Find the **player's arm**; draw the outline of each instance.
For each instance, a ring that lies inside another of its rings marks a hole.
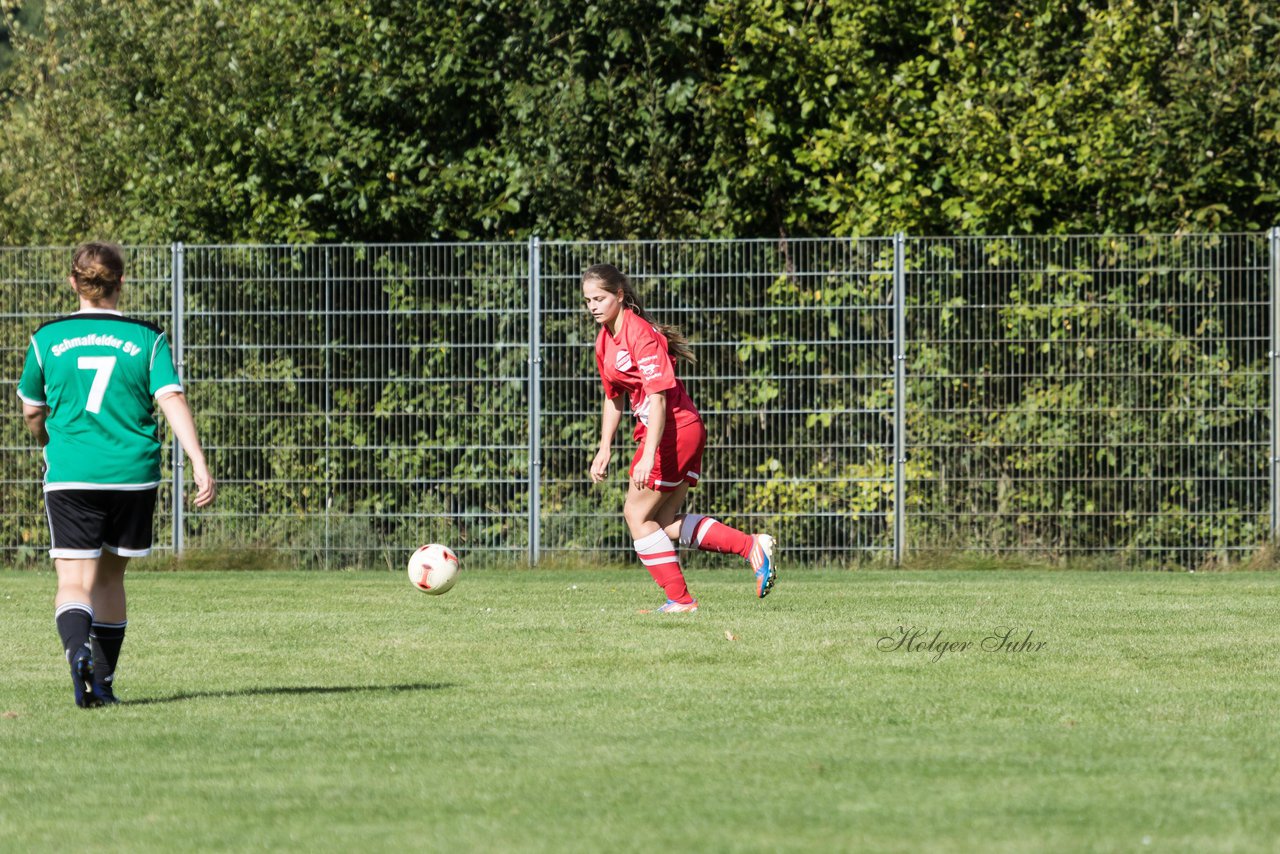
[[[605,398],[602,410],[602,418],[601,437],[597,452],[591,465],[590,475],[592,482],[601,482],[605,479],[609,463],[611,459],[613,439],[624,415],[623,394],[619,394],[612,398]]]
[[[648,395],[648,422],[646,428],[644,441],[639,460],[635,464],[632,471],[632,480],[637,489],[644,489],[655,464],[656,455],[664,432],[667,412],[665,392],[655,392]]]
[[[191,463],[193,476],[198,490],[194,502],[197,507],[204,507],[212,502],[216,494],[216,483],[209,471],[188,404],[184,393],[175,391],[161,395],[157,401],[175,435]]]
[[[46,426],[48,407],[44,405],[35,405],[23,402],[23,409],[24,420],[28,429],[36,439],[38,444],[42,448],[48,444],[49,438]]]
[[[18,396],[22,400],[24,421],[28,429],[36,439],[41,448],[47,446],[49,439],[46,422],[49,411],[44,384],[44,377],[34,337],[32,338],[27,351],[17,389]]]

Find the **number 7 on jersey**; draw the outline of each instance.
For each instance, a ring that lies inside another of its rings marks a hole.
[[[91,370],[95,372],[85,407],[88,412],[96,414],[100,412],[102,402],[112,373],[116,363],[116,356],[80,356],[77,361],[77,367],[82,370]]]

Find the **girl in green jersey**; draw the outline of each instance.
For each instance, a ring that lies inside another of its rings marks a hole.
[[[46,467],[44,490],[57,582],[54,617],[70,664],[77,706],[90,707],[117,702],[113,690],[114,674],[127,623],[124,577],[128,559],[150,553],[154,510],[160,475],[160,436],[153,405],[158,404],[188,458],[196,487],[195,506],[210,505],[216,493],[164,332],[151,323],[126,317],[117,308],[125,275],[122,251],[112,244],[88,243],[75,250],[69,282],[79,298],[79,312],[43,324],[32,336],[18,388],[27,425],[43,449]]]

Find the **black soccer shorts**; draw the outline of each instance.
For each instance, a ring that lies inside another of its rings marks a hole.
[[[104,550],[125,557],[140,557],[150,554],[153,534],[153,519],[158,489],[153,487],[141,490],[73,489],[47,491],[44,496],[51,537],[50,558],[83,559],[99,557]]]

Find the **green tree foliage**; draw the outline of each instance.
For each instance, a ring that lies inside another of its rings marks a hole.
[[[43,0],[28,0],[28,2],[14,5],[6,4],[0,5],[0,74],[10,67],[15,59],[11,43],[13,38],[12,31],[38,31],[43,17],[44,5]]]
[[[995,2],[781,3],[760,1],[715,3],[728,59],[716,97],[708,104],[716,112],[715,167],[727,176],[717,209],[740,230],[885,234],[899,231],[945,234],[1160,231],[1212,228],[1257,229],[1278,221],[1273,175],[1280,164],[1280,110],[1275,89],[1280,36],[1273,5],[1261,1],[1004,4]]]
[[[1280,219],[1273,177],[1280,166],[1280,29],[1271,4],[1258,0],[997,3],[902,0],[874,3],[762,0],[528,0],[467,0],[451,4],[336,0],[235,4],[212,0],[67,0],[49,5],[38,28],[32,2],[10,24],[15,60],[0,79],[0,243],[71,242],[92,231],[131,241],[410,241],[459,238],[823,235],[1113,232],[1263,228]]]
[[[203,0],[197,2],[69,0],[49,12],[46,37],[24,39],[0,138],[0,187],[12,212],[0,225],[0,243],[75,239],[88,230],[136,241],[385,241],[508,236],[533,230],[548,236],[589,231],[652,233],[696,230],[688,188],[701,168],[688,103],[717,63],[700,48],[699,7],[686,3],[531,3],[482,0],[445,5],[335,0],[242,5]]]

